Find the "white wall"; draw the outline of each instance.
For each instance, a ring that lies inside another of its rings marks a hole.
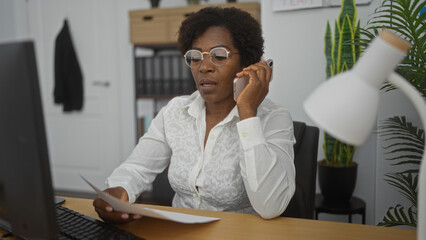
[[[6,42],[14,40],[28,39],[29,36],[28,31],[28,19],[26,16],[27,11],[26,6],[25,0],[17,0],[13,1],[7,0],[0,0],[0,42]]]

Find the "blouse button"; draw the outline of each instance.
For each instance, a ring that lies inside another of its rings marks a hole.
[[[214,133],[213,135],[212,133],[210,136],[211,139],[214,139],[215,137]]]
[[[248,133],[244,131],[244,132],[241,133],[242,137],[246,137],[248,134]]]

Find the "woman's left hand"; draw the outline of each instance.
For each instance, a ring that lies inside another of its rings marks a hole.
[[[251,65],[245,68],[240,72],[235,75],[238,77],[249,76],[249,83],[244,89],[239,96],[236,103],[238,108],[240,120],[256,116],[258,107],[267,95],[269,91],[269,84],[271,79],[272,69],[268,67],[264,59],[259,62]]]

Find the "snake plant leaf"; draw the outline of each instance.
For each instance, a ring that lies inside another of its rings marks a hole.
[[[343,23],[345,20],[347,15],[348,16],[349,16],[351,24],[351,25],[355,25],[355,21],[357,17],[357,9],[355,3],[355,1],[351,0],[342,0],[342,4],[341,11],[339,15],[339,23]]]
[[[348,144],[345,144],[344,149],[344,150],[346,154],[346,164],[344,165],[349,165],[350,162],[352,162],[352,160],[354,153],[356,149],[356,147]]]
[[[340,71],[338,66],[338,71],[342,72],[346,71],[352,67],[354,63],[355,53],[355,46],[349,43],[354,40],[354,29],[352,26],[351,20],[347,14],[346,16],[342,26],[340,34],[340,40],[341,46],[340,51],[338,55],[339,59],[338,58],[339,63],[340,61],[341,67]],[[347,65],[345,69],[344,70],[343,65]]]
[[[404,207],[399,204],[398,204],[394,207],[390,207],[387,212],[382,221],[377,224],[380,226],[390,227],[399,226],[406,226],[415,227],[417,226],[416,215],[415,211],[414,213],[411,206],[405,214]]]
[[[332,52],[333,63],[334,73],[335,74],[339,73],[339,55],[341,43],[340,40],[340,34],[341,28],[340,24],[339,24],[336,19],[335,23],[334,34],[334,38]]]
[[[345,71],[349,70],[347,62],[343,62],[343,65],[341,69],[341,72],[345,72]]]
[[[333,68],[334,62],[332,56],[333,43],[331,29],[329,21],[327,21],[327,24],[325,36],[325,43],[324,52],[326,56],[326,73],[327,79],[333,76],[334,74]]]
[[[331,163],[336,161],[335,153],[336,154],[335,147],[338,141],[327,133],[325,131],[324,134],[324,142],[323,147],[326,163],[328,165],[332,164]]]
[[[353,62],[355,63],[356,61],[360,56],[362,52],[361,45],[360,46],[359,42],[361,38],[360,31],[360,21],[358,20],[355,30],[353,39],[354,45],[354,49]]]
[[[338,147],[338,154],[337,158],[341,160],[339,161],[338,162],[339,166],[343,167],[344,165],[345,167],[346,162],[347,158],[346,160],[346,155],[344,151],[344,146],[345,144],[341,142],[339,142]]]

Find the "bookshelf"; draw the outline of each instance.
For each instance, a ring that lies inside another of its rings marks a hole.
[[[144,134],[151,120],[158,112],[164,104],[174,97],[181,95],[187,95],[193,93],[196,89],[191,72],[184,62],[182,55],[175,45],[156,46],[134,45],[134,60],[135,92],[136,102],[151,99],[152,103],[152,109],[146,106],[145,110],[153,112],[142,117],[137,103],[135,109],[135,114],[137,118],[137,139]]]

